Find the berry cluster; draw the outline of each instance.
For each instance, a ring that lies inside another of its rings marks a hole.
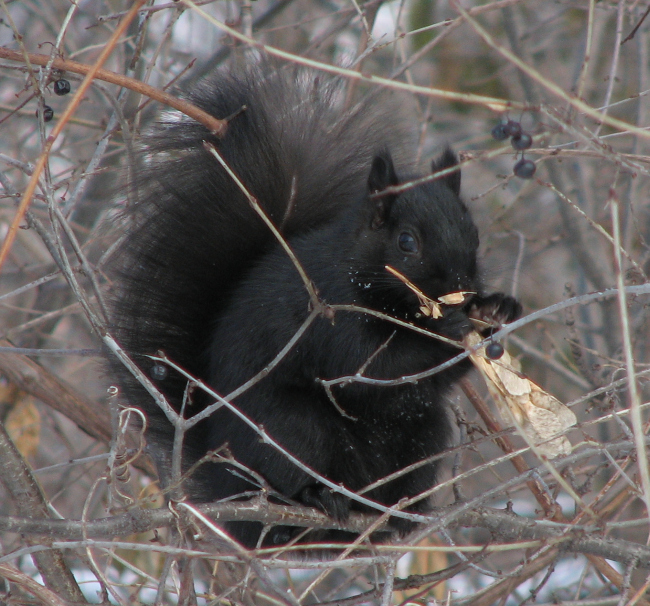
[[[517,151],[524,151],[532,146],[532,136],[523,130],[520,123],[513,120],[509,120],[506,122],[501,122],[494,127],[491,132],[493,138],[498,141],[502,141],[510,137],[513,148]],[[522,153],[522,158],[513,166],[513,171],[516,176],[523,179],[529,179],[533,177],[536,171],[536,167],[533,161],[525,159]]]
[[[71,92],[71,85],[68,80],[63,78],[58,78],[54,83],[54,93],[58,96],[62,96],[66,95]],[[54,116],[54,111],[52,107],[48,105],[43,105],[43,118],[44,122],[48,122],[52,120]],[[38,112],[36,114],[38,117]]]

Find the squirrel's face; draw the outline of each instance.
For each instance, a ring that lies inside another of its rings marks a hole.
[[[369,190],[365,219],[356,248],[359,259],[364,259],[366,272],[363,282],[367,296],[388,311],[416,313],[419,307],[416,295],[402,282],[385,269],[387,265],[398,271],[431,300],[458,291],[477,292],[479,288],[477,253],[479,243],[478,232],[466,207],[459,197],[460,175],[458,171],[441,178],[418,185],[395,194],[380,192],[399,183],[389,155],[375,157],[368,182]],[[434,173],[457,164],[456,156],[448,150],[433,166]]]
[[[433,298],[459,291],[477,292],[477,253],[479,242],[478,233],[468,210],[459,198],[442,182],[435,181],[418,187],[399,196],[393,204],[389,218],[385,225],[385,247],[384,251],[385,265],[389,265],[403,274],[427,296]]]

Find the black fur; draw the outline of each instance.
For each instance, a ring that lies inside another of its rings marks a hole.
[[[203,141],[212,142],[283,233],[325,304],[368,307],[458,340],[471,327],[467,315],[471,306],[502,322],[520,314],[519,303],[499,293],[484,297],[477,265],[478,234],[467,209],[459,197],[460,171],[394,195],[382,190],[415,178],[401,157],[409,148],[401,123],[390,108],[362,106],[346,114],[337,109],[336,90],[303,73],[252,69],[235,75],[221,74],[191,95],[190,100],[220,119],[232,115],[225,139],[216,141],[202,126],[183,120],[163,124],[149,141],[150,160],[137,184],[142,198],[129,215],[130,231],[117,256],[118,282],[113,302],[114,335],[148,373],[155,364],[143,356],[160,351],[224,396],[262,370],[290,340],[310,313],[310,297],[292,262],[248,204],[241,191],[204,148]],[[429,369],[457,354],[459,349],[361,312],[340,310],[317,318],[292,350],[270,374],[233,401],[237,407],[302,462],[334,482],[355,491],[447,447],[453,434],[443,398],[470,366],[466,362],[417,383],[381,387],[355,382],[333,390],[334,404],[319,381],[354,374],[379,350],[364,372],[370,378],[391,379]],[[207,452],[225,445],[238,462],[260,475],[277,495],[317,508],[339,519],[364,507],[323,486],[294,465],[223,407],[185,437],[184,469]],[[257,481],[225,463],[202,464],[184,486],[194,501],[211,501],[258,491]],[[168,469],[173,433],[164,414],[123,366],[112,364],[127,399],[144,410],[149,420],[148,440],[157,457],[163,478]],[[364,495],[388,506],[424,491],[435,483],[435,465],[425,465]],[[447,308],[439,321],[421,316],[417,297],[385,269],[386,264],[396,268],[432,299],[459,290],[477,292],[472,302],[460,308]],[[171,370],[156,384],[176,409],[180,409],[187,381]],[[245,544],[254,547],[262,531],[260,523],[231,523],[228,529]],[[284,543],[299,530],[280,526],[266,534],[266,544]],[[457,165],[454,154],[448,149],[433,166],[434,171]],[[196,412],[211,402],[195,391],[187,411]],[[335,532],[308,536],[308,540],[345,540],[351,537]],[[406,532],[411,526],[397,518],[392,526]],[[419,501],[410,510],[426,510],[426,501]]]

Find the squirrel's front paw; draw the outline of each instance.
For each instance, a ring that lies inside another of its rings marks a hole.
[[[505,323],[511,322],[517,319],[521,316],[523,310],[521,305],[514,297],[501,293],[495,293],[484,297],[481,296],[473,298],[469,312],[470,318],[484,322],[488,325],[497,328]]]
[[[431,330],[443,336],[457,341],[461,340],[472,330],[473,326],[465,311],[457,308],[446,308],[443,317],[432,321],[430,326]]]

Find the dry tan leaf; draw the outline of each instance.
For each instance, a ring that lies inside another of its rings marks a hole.
[[[440,297],[436,301],[427,296],[406,277],[402,273],[390,266],[386,265],[385,269],[391,273],[406,285],[417,297],[420,304],[420,310],[423,315],[429,316],[433,319],[437,319],[443,316],[440,304],[451,305],[458,305],[464,302],[467,296],[475,294],[474,292],[462,291],[447,294]]]
[[[432,317],[434,320],[443,316],[442,312],[438,303],[428,297],[402,274],[402,273],[388,265],[384,268],[391,273],[406,285],[417,297],[420,304],[420,310],[423,315]]]
[[[531,385],[529,380],[520,376],[513,368],[511,359],[508,353],[504,351],[503,356],[496,361],[488,359],[488,362],[503,385],[505,393],[513,396],[528,395],[531,391]]]
[[[421,304],[420,309],[424,315],[429,316],[433,319],[437,319],[443,316],[440,306],[434,301],[427,300],[422,305],[423,301],[419,300]]]
[[[8,433],[14,442],[17,448],[24,458],[35,456],[39,445],[40,439],[41,418],[38,410],[32,397],[27,395],[22,392],[18,392],[21,396],[12,407],[5,420],[5,426]]]
[[[439,306],[433,301],[429,302],[428,301],[423,304],[422,300],[420,300],[421,305],[419,309],[422,314],[431,318],[436,319],[442,317],[442,312]]]
[[[577,420],[573,412],[561,402],[515,370],[512,359],[506,351],[498,360],[492,360],[486,357],[483,347],[470,354],[470,358],[481,373],[504,421],[519,428],[532,443],[537,446],[541,453],[551,458],[571,453],[571,444],[567,438],[558,434],[575,424]],[[474,331],[465,337],[464,344],[469,349],[474,348],[482,341],[482,337]]]
[[[442,296],[438,298],[439,302],[446,305],[459,305],[465,302],[468,295],[473,295],[477,293],[466,291],[459,291],[457,292],[451,293]]]

